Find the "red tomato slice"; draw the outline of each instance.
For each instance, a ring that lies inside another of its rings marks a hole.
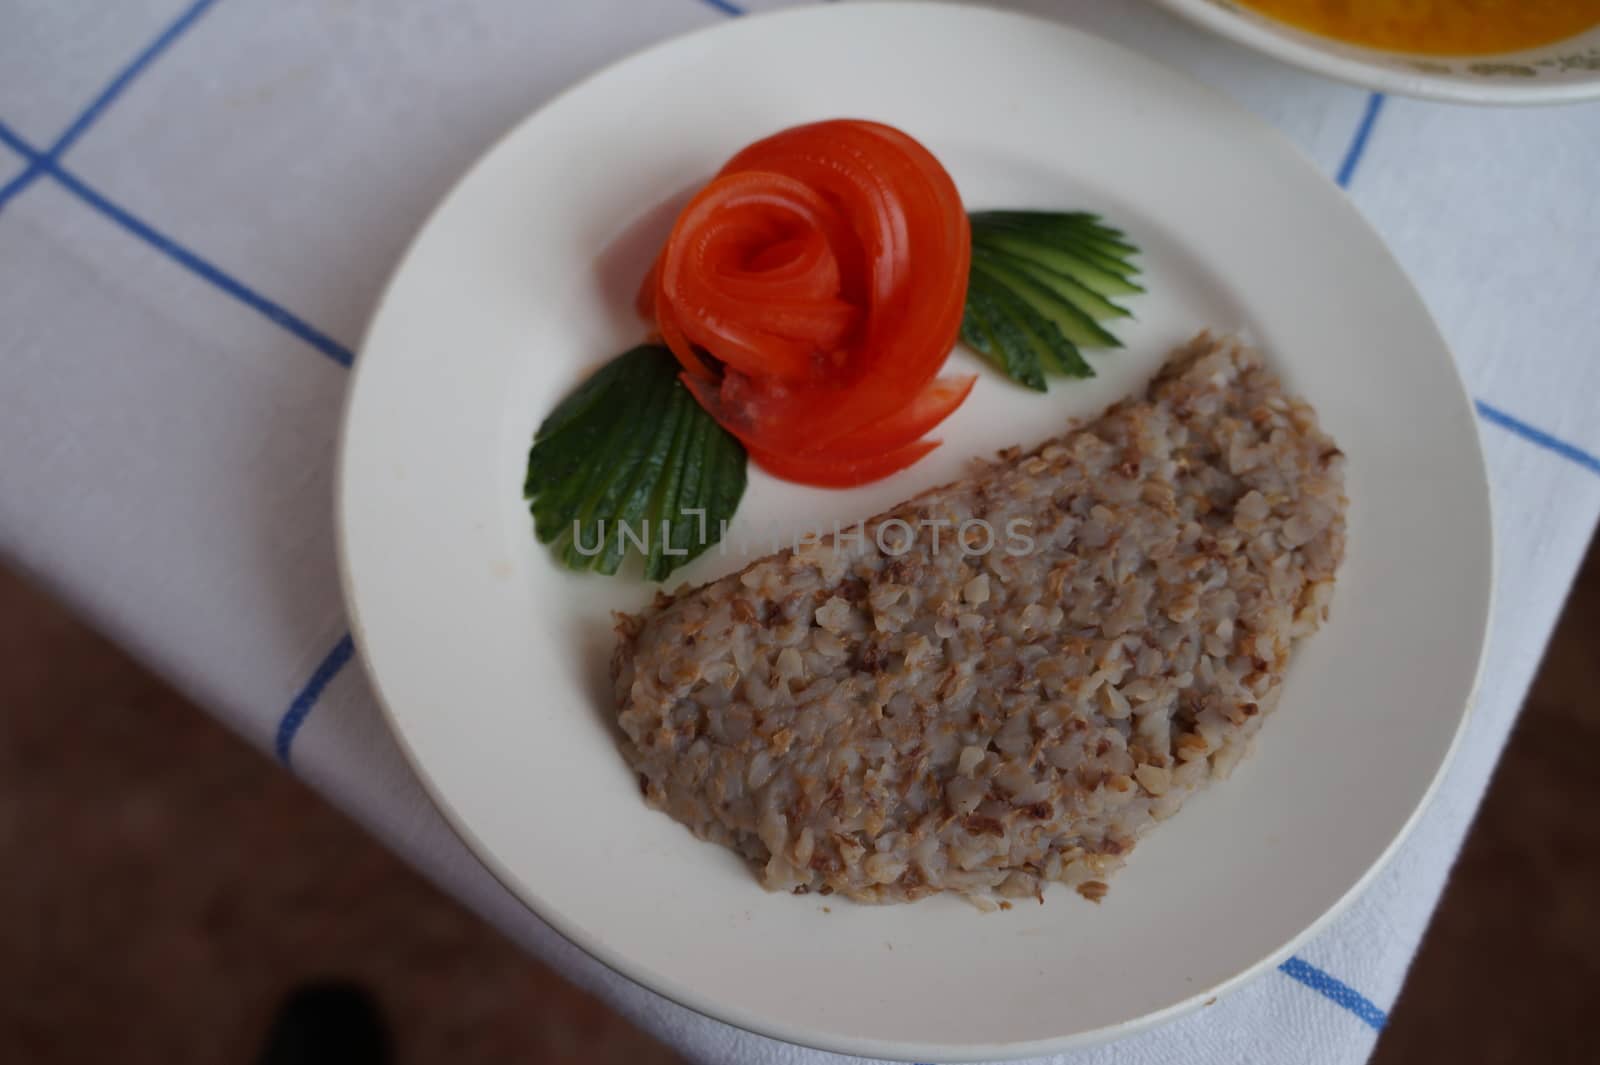
[[[862,333],[835,371],[821,381],[793,382],[779,391],[758,377],[739,409],[726,411],[743,422],[743,435],[768,451],[802,452],[823,447],[828,441],[887,415],[920,391],[944,363],[959,331],[970,259],[970,228],[953,182],[927,150],[899,131],[875,123],[835,120],[785,131],[755,144],[736,155],[723,171],[782,172],[820,191],[850,223],[864,258],[862,301],[867,315]]]
[[[837,488],[855,487],[879,480],[912,465],[940,445],[938,440],[922,439],[894,450],[863,458],[821,459],[807,455],[782,455],[750,449],[750,457],[766,471],[782,479],[813,486]]]
[[[804,453],[806,457],[859,458],[895,450],[923,436],[943,421],[961,405],[970,393],[977,379],[976,375],[934,378],[905,406],[893,414],[834,440],[818,450]]]
[[[977,379],[974,374],[934,379],[908,404],[886,418],[838,438],[819,448],[800,453],[804,458],[822,460],[845,460],[866,458],[900,448],[926,434],[956,410],[970,393]],[[737,404],[740,389],[746,387],[741,378],[728,374],[720,384],[714,380],[684,374],[683,379],[700,404],[722,423],[720,412],[730,392]],[[738,436],[738,418],[731,418],[734,427],[729,430]],[[747,447],[757,448],[753,441],[740,437]]]
[[[665,307],[675,316],[683,335],[728,365],[754,377],[800,382],[815,377],[855,323],[859,311],[839,297],[839,267],[826,242],[807,235],[838,228],[832,207],[810,187],[778,172],[724,173],[701,190],[679,216],[662,259],[656,304],[658,316]],[[773,244],[789,245],[798,240],[808,251],[792,257],[775,272],[764,268],[762,249]]]
[[[876,469],[882,477],[927,452],[910,445],[959,406],[972,387],[972,380],[936,381],[960,329],[970,260],[970,226],[953,181],[927,149],[896,129],[869,121],[837,120],[788,129],[741,150],[685,207],[638,301],[686,370],[685,379],[703,406],[771,469],[780,466],[797,480],[813,469],[820,483],[854,483]],[[721,364],[720,380],[696,351],[708,352]]]

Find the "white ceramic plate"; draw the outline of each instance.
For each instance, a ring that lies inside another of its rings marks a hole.
[[[1501,105],[1561,104],[1600,98],[1600,25],[1567,39],[1532,48],[1496,54],[1464,56],[1417,55],[1365,47],[1303,31],[1230,0],[1155,0],[1162,5],[1227,38],[1302,68],[1375,90],[1449,102]]]
[[[520,125],[451,192],[398,268],[359,358],[343,443],[339,505],[345,578],[358,644],[404,748],[444,814],[487,865],[537,913],[602,961],[683,1004],[754,1031],[831,1050],[926,1061],[1022,1056],[1118,1035],[1197,1005],[1280,958],[1356,891],[1403,834],[1444,766],[1472,693],[1488,607],[1492,559],[1486,484],[1472,415],[1448,352],[1410,283],[1341,194],[1268,127],[1180,74],[1062,26],[980,8],[898,3],[814,7],[729,23],[649,50],[585,82]],[[739,860],[644,806],[610,733],[608,610],[647,602],[649,587],[561,571],[534,541],[519,486],[535,425],[594,365],[642,336],[630,300],[677,200],[745,142],[794,123],[842,114],[880,119],[910,130],[948,165],[970,206],[1071,206],[1101,209],[1144,247],[1147,285],[1123,353],[1096,358],[1101,377],[1034,396],[985,371],[972,398],[943,429],[946,445],[907,474],[852,493],[797,489],[754,473],[726,557],[707,556],[683,575],[696,583],[731,569],[773,521],[789,527],[862,517],[954,475],[971,455],[1044,436],[1138,387],[1171,347],[1204,326],[1249,332],[1315,406],[1349,456],[1350,548],[1329,627],[1297,655],[1285,695],[1255,758],[1143,843],[1100,907],[1055,888],[1045,903],[985,916],[956,898],[883,908],[764,892]]]

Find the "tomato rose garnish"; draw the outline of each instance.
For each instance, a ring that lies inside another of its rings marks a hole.
[[[757,142],[737,154],[683,210],[641,294],[641,304],[683,367],[683,378],[702,406],[770,472],[793,480],[837,486],[869,482],[911,465],[937,443],[920,439],[965,400],[974,379],[937,379],[961,327],[971,255],[970,226],[955,185],[938,161],[914,139],[891,127],[867,121],[837,120],[792,128]]]

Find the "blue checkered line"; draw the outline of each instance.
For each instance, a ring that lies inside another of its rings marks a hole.
[[[25,170],[0,190],[0,209],[38,179],[48,177],[97,212],[217,288],[260,313],[346,368],[354,361],[351,350],[140,219],[88,185],[61,164],[62,156],[84,135],[125,90],[209,10],[218,0],[195,0],[107,84],[46,150],[37,149],[0,121],[0,139],[26,160]]]
[[[346,632],[318,665],[304,686],[294,697],[280,721],[275,737],[274,749],[279,760],[287,767],[292,764],[292,742],[305,718],[315,706],[328,686],[354,655],[353,636]]]
[[[114,223],[219,289],[273,321],[340,365],[348,368],[353,363],[353,353],[343,345],[132,214],[90,186],[45,152],[38,152],[0,122],[0,138],[30,161],[25,175],[52,177],[59,186]]]
[[[1600,457],[1554,436],[1482,400],[1475,400],[1475,406],[1480,415],[1488,422],[1506,430],[1534,445],[1571,462],[1595,474],[1600,474]]]
[[[1336,173],[1336,183],[1342,188],[1348,189],[1365,153],[1372,132],[1382,111],[1386,98],[1384,94],[1376,92],[1369,94],[1364,111],[1341,164]]]
[[[215,0],[198,0],[185,10],[124,68],[113,78],[44,153],[29,153],[8,139],[7,143],[29,157],[25,170],[0,190],[0,208],[45,171],[47,164],[57,159],[84,134],[129,84],[212,6]]]
[[[211,8],[218,0],[196,0],[165,28],[113,78],[48,148],[36,149],[0,120],[0,140],[25,159],[24,171],[0,189],[0,211],[34,182],[47,178],[109,220],[219,290],[255,310],[341,366],[349,367],[354,359],[351,350],[186,247],[149,225],[83,181],[64,166],[61,157],[84,135],[125,90]],[[352,636],[348,632],[340,638],[292,698],[281,719],[274,740],[275,753],[285,765],[291,764],[293,740],[329,685],[355,654]],[[1348,985],[1297,956],[1281,964],[1280,972],[1338,1005],[1376,1030],[1387,1020],[1384,1011]],[[1476,408],[1486,420],[1593,473],[1600,474],[1600,459],[1480,400]],[[1359,168],[1386,100],[1382,94],[1372,93],[1335,177],[1338,184],[1348,189]],[[699,0],[729,17],[745,14],[745,9],[729,0]]]
[[[1381,1031],[1387,1022],[1387,1014],[1362,994],[1324,971],[1294,955],[1279,966],[1279,971],[1348,1010],[1376,1031]]]
[[[744,16],[750,12],[742,6],[729,0],[699,0],[706,6],[731,17]],[[814,2],[831,2],[831,0],[814,0]]]

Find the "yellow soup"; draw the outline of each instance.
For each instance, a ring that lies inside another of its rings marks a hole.
[[[1600,0],[1241,0],[1247,6],[1308,31],[1376,48],[1415,53],[1464,55],[1516,51],[1573,36],[1600,23]]]

